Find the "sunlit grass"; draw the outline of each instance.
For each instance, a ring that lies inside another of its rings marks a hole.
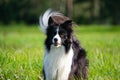
[[[0,80],[8,80],[6,79],[15,80],[39,80],[37,79],[41,80],[42,76],[42,62],[43,64],[44,43],[45,35],[40,32],[38,26],[34,25],[33,26],[23,25],[15,25],[5,26],[1,25],[0,28]],[[106,26],[108,27],[102,26],[96,26],[94,25],[93,27],[89,26],[85,26],[85,27],[82,26],[74,28],[77,38],[79,39],[83,47],[86,49],[89,61],[89,80],[119,80],[120,78],[120,36],[120,27],[112,26]]]

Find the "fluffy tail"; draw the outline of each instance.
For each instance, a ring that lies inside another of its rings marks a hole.
[[[52,10],[50,9],[49,9],[41,16],[40,16],[39,20],[40,28],[42,31],[42,32],[46,33],[46,29],[48,26],[48,21],[50,17],[52,14],[51,15]]]
[[[62,13],[51,11],[53,10],[49,9],[46,11],[45,12],[42,16],[40,16],[39,20],[40,28],[42,31],[42,32],[46,33],[46,30],[49,25],[48,24],[49,18],[52,16],[60,16],[61,14]]]

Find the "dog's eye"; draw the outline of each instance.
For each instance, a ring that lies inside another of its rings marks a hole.
[[[67,34],[66,33],[62,33],[58,35],[61,35],[59,36],[65,39],[67,38]]]
[[[59,35],[62,36],[65,34],[63,32],[59,32]]]

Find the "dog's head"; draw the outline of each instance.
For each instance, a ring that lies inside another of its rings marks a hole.
[[[49,50],[51,46],[58,47],[62,46],[63,45],[67,47],[70,46],[70,45],[72,41],[72,31],[73,33],[72,26],[72,20],[71,20],[67,17],[61,14],[62,13],[55,12],[51,12],[51,10],[47,10],[44,14],[44,15],[40,17],[40,25],[41,29],[47,36],[45,43],[46,46],[48,50]]]

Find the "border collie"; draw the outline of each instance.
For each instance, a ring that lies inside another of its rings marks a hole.
[[[41,16],[40,17],[39,21],[41,30],[46,34],[46,39],[44,45],[45,43],[45,52],[44,57],[43,70],[44,80],[64,80],[83,79],[87,79],[87,71],[88,61],[86,57],[86,53],[84,49],[80,46],[79,42],[76,38],[74,34],[73,29],[72,30],[73,23],[71,19],[58,12],[53,12],[53,11],[49,9]]]

